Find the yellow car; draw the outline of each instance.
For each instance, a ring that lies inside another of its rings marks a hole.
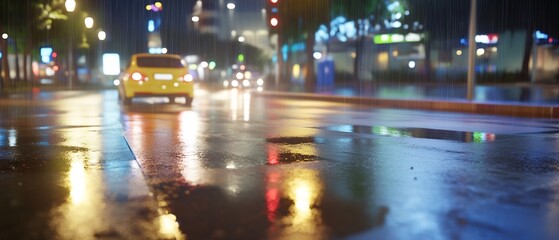
[[[131,58],[127,69],[121,74],[119,88],[119,97],[125,105],[130,104],[133,98],[140,97],[169,97],[169,102],[174,103],[176,97],[182,97],[186,98],[186,105],[191,105],[193,98],[193,77],[188,72],[183,60],[178,55],[168,54],[134,54]]]

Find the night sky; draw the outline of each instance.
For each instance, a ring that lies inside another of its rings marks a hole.
[[[505,30],[524,29],[534,28],[547,33],[553,37],[559,37],[559,1],[555,0],[478,0],[478,33],[498,33]],[[146,52],[146,24],[150,13],[144,9],[146,4],[156,2],[153,0],[81,0],[80,3],[98,18],[96,25],[106,30],[108,34],[107,49],[120,52],[126,55],[135,52]],[[410,7],[410,18],[423,23],[432,36],[439,39],[453,39],[467,36],[470,0],[408,0]],[[164,6],[162,34],[165,47],[169,48],[170,52],[183,51],[196,47],[186,41],[189,35],[193,34],[189,26],[190,21],[188,17],[196,0],[161,0]],[[264,5],[264,0],[236,0],[237,12],[254,11],[260,11]]]
[[[540,30],[554,36],[559,37],[559,1],[555,0],[477,0],[478,10],[477,29],[479,34],[497,33],[507,30],[527,29],[530,27]],[[466,36],[468,29],[469,20],[470,0],[409,0],[412,10],[411,9],[412,16],[415,12],[422,23],[424,22],[428,30],[437,37],[451,37]]]

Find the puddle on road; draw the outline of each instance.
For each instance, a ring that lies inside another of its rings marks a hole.
[[[51,167],[65,169],[68,165],[68,161],[61,161],[59,160],[64,159],[69,152],[74,153],[83,153],[88,151],[88,148],[69,146],[50,146],[28,145],[11,147],[7,147],[0,145],[0,173],[15,172],[22,172],[40,170]]]
[[[330,126],[323,128],[332,131],[350,133],[368,134],[384,136],[420,138],[442,140],[446,140],[462,142],[472,142],[479,143],[495,141],[496,135],[492,133],[476,132],[469,132],[446,130],[423,128],[397,128],[381,126],[348,125],[338,125],[334,126]]]
[[[294,153],[287,152],[285,153],[280,153],[278,157],[279,164],[280,163],[292,163],[301,162],[316,161],[320,159],[318,157],[313,155],[309,155]]]
[[[284,144],[288,144],[292,145],[295,144],[314,143],[314,137],[279,137],[277,138],[269,138],[268,137],[267,142],[271,143]]]
[[[267,164],[270,165],[285,164],[301,162],[306,162],[317,161],[321,159],[316,155],[315,138],[313,137],[279,137],[277,138],[268,138],[266,141],[269,143],[268,148],[268,155]]]

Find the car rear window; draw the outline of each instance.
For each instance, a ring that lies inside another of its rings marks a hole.
[[[151,56],[147,57],[138,57],[137,60],[137,66],[142,67],[164,68],[183,68],[185,67],[182,63],[180,59],[167,57],[160,57]]]

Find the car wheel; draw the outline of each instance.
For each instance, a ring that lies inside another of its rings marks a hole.
[[[185,105],[187,106],[191,106],[192,104],[193,98],[191,98],[187,96],[186,98],[185,96]]]
[[[132,98],[129,98],[125,96],[121,96],[121,100],[123,105],[130,105],[132,101]]]

